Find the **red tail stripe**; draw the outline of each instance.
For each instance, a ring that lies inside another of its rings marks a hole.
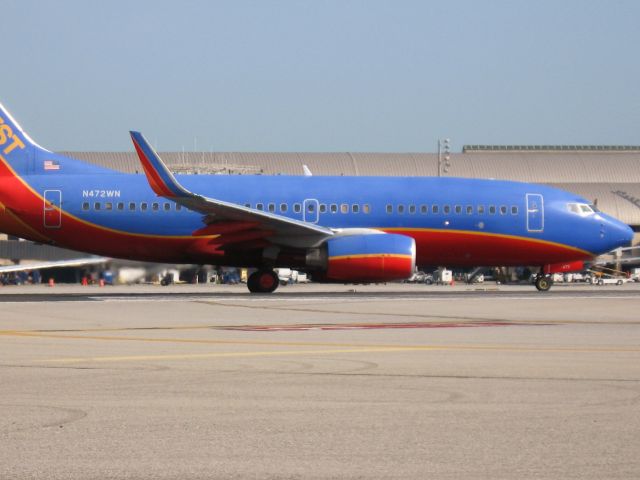
[[[134,141],[134,146],[143,166],[153,190],[156,194],[167,197],[173,197],[174,195],[166,185],[155,170],[138,144]]]

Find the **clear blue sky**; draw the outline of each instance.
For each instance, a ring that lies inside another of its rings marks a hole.
[[[53,150],[132,150],[127,131],[138,128],[162,150],[193,150],[196,136],[198,149],[221,151],[434,151],[438,137],[451,137],[455,151],[465,144],[640,144],[640,2],[607,0],[395,0],[208,1],[120,0],[1,0],[0,5],[2,48],[0,82],[0,99],[37,142]]]

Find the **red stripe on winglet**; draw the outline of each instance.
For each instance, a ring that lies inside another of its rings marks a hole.
[[[142,150],[134,140],[134,146],[139,157],[152,188],[156,194],[167,197],[173,197],[175,196],[160,177],[158,173],[151,164]]]

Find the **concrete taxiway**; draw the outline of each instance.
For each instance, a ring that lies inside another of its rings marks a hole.
[[[1,287],[0,301],[0,478],[66,479],[141,478],[504,478],[640,478],[640,285],[596,287],[559,286],[542,295],[529,286],[442,287],[415,285],[346,286],[294,285],[265,296],[247,295],[244,286],[42,287]]]

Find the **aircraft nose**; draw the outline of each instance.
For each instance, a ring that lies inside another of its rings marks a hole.
[[[617,243],[617,246],[626,246],[630,245],[633,240],[634,236],[634,231],[628,225],[618,221],[616,221],[611,227],[611,239]]]
[[[624,237],[625,241],[629,244],[631,244],[634,238],[635,234],[635,233],[631,227],[627,225],[624,225],[625,227]]]

